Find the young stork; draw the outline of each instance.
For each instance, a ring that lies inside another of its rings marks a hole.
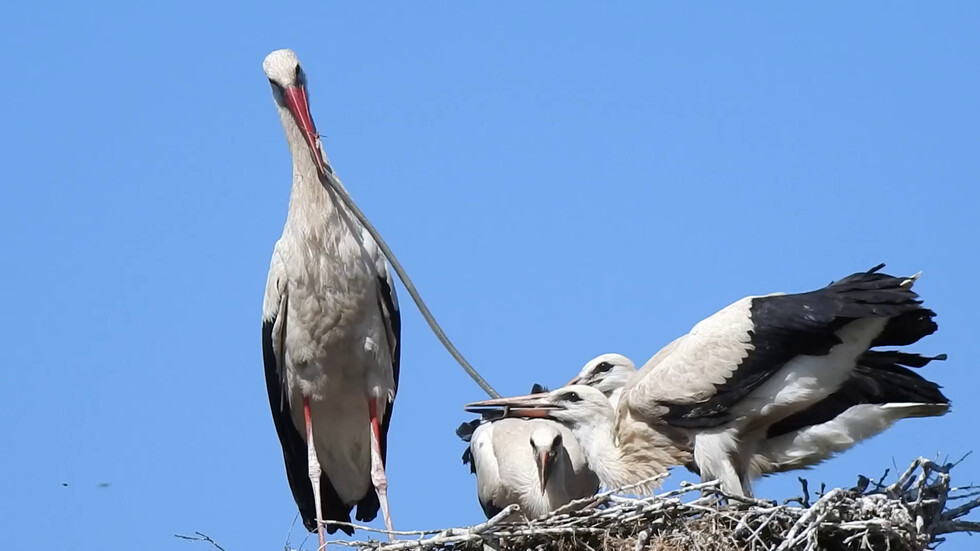
[[[599,486],[598,478],[588,467],[580,445],[568,428],[558,423],[541,420],[499,419],[498,412],[492,411],[484,418],[461,424],[456,433],[468,445],[463,454],[463,463],[470,465],[471,472],[476,476],[478,500],[489,519],[510,503],[517,503],[528,518],[541,516],[573,500],[595,494]],[[629,376],[636,372],[630,360],[619,354],[603,354],[587,362],[578,375],[567,384],[585,384],[597,388],[612,400],[616,399]],[[553,467],[557,453],[539,453],[546,449],[560,449],[568,464]],[[557,443],[549,447],[544,445],[548,428],[552,431]],[[531,390],[531,394],[546,393],[547,389],[536,383]],[[536,488],[531,475],[536,471],[541,483]],[[528,454],[528,439],[534,454]],[[532,431],[537,428],[537,440]]]
[[[322,521],[350,522],[350,510],[357,505],[357,520],[370,521],[382,510],[386,528],[391,531],[384,466],[388,428],[399,374],[400,318],[392,279],[375,242],[322,179],[337,179],[323,150],[309,110],[306,77],[292,50],[270,52],[263,63],[292,158],[292,183],[287,217],[281,238],[275,244],[263,302],[262,335],[266,382],[274,423],[282,446],[288,482],[306,528],[317,532],[321,549],[324,542]],[[354,533],[348,526],[327,525],[327,532]]]
[[[949,405],[936,386],[915,375],[899,381],[897,376],[909,374],[902,366],[928,363],[929,358],[894,352],[869,353],[870,347],[910,345],[936,330],[933,311],[923,308],[911,287],[916,277],[901,278],[879,273],[880,265],[868,272],[854,274],[817,291],[744,298],[695,325],[691,332],[667,345],[628,380],[615,412],[603,393],[586,386],[567,386],[547,394],[477,402],[466,409],[482,413],[488,408],[505,407],[504,415],[546,417],[568,424],[585,448],[589,463],[606,486],[616,487],[641,481],[676,465],[688,465],[700,471],[703,480],[720,479],[723,490],[736,495],[751,495],[750,480],[761,472],[806,467],[806,461],[794,463],[793,450],[807,450],[796,438],[847,415],[860,395],[879,394],[885,404],[912,396],[911,404],[896,403],[892,409],[901,413],[876,425],[867,407],[857,411],[854,426],[870,435],[900,417],[943,414]],[[892,386],[868,389],[869,382],[887,380],[866,375],[868,370],[896,368]],[[779,459],[769,464],[753,461],[759,452]],[[864,436],[857,435],[849,442],[840,442],[839,451]]]
[[[909,367],[920,368],[935,360],[945,360],[945,355],[931,357],[901,352],[870,350],[859,357],[855,370],[836,392],[802,411],[767,428],[765,435],[757,435],[758,444],[750,459],[750,478],[813,466],[885,430],[900,419],[944,415],[951,406],[938,385],[911,371]],[[608,398],[613,409],[617,407],[622,389],[636,370],[630,359],[618,354],[603,354],[589,361],[575,378],[564,386],[582,384],[598,389]],[[697,473],[698,467],[691,462],[687,467]]]
[[[633,362],[624,356],[616,353],[608,353],[597,356],[586,363],[575,377],[563,386],[580,385],[586,385],[595,388],[603,393],[609,400],[614,410],[618,406],[619,398],[623,388],[629,379],[636,371]]]
[[[540,517],[576,499],[594,495],[599,488],[599,480],[588,467],[585,455],[571,431],[563,425],[550,420],[505,418],[489,422],[476,421],[462,424],[457,431],[458,435],[470,444],[463,454],[463,464],[469,463],[471,472],[476,475],[478,500],[488,520],[508,505],[516,503],[521,507],[521,514],[528,518]]]

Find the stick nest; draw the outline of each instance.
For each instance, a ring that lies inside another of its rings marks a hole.
[[[683,550],[714,551],[865,550],[916,551],[940,545],[943,533],[980,531],[980,523],[961,519],[980,505],[980,490],[976,487],[950,488],[950,464],[941,465],[919,457],[892,484],[884,485],[888,473],[876,482],[861,476],[854,488],[816,491],[813,502],[805,480],[801,479],[802,496],[780,504],[771,501],[727,495],[719,489],[716,481],[698,484],[684,484],[680,489],[645,498],[624,497],[630,488],[599,494],[570,504],[540,519],[513,521],[521,516],[515,504],[486,522],[471,527],[432,531],[395,532],[401,539],[393,542],[367,541],[338,541],[329,543],[355,547],[363,551],[482,550],[486,547],[499,551],[670,551]],[[361,525],[354,528],[377,532]]]

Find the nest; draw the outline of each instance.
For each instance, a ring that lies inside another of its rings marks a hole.
[[[376,540],[329,542],[366,551],[493,550],[621,551],[733,550],[776,551],[829,549],[836,550],[883,550],[898,551],[930,549],[943,541],[942,534],[980,531],[980,523],[961,519],[980,504],[980,490],[976,487],[950,488],[950,464],[941,465],[920,457],[891,484],[884,485],[888,473],[876,482],[860,476],[855,488],[819,490],[812,499],[805,480],[801,479],[802,496],[783,503],[729,495],[720,490],[717,481],[698,484],[685,484],[679,489],[644,498],[625,497],[630,487],[573,502],[545,517],[517,522],[511,519],[520,517],[517,505],[512,505],[488,521],[471,527],[432,531],[395,532],[401,539],[390,543]],[[379,532],[366,527],[354,528]]]

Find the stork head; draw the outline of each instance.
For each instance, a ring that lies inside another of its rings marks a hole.
[[[545,492],[550,475],[562,449],[562,435],[558,428],[552,424],[537,423],[530,436],[530,443],[538,470],[541,493]]]
[[[298,129],[321,176],[325,176],[329,169],[323,158],[319,143],[319,137],[309,109],[306,77],[295,54],[290,49],[281,49],[268,54],[263,62],[263,69],[270,83],[275,101],[281,112],[286,112]],[[286,115],[283,115],[283,125],[287,123]]]
[[[608,397],[615,391],[621,389],[636,371],[633,363],[627,357],[614,353],[608,353],[596,357],[586,363],[577,376],[564,386],[577,385],[586,385],[597,389]]]
[[[608,398],[600,391],[593,387],[582,385],[564,386],[548,393],[489,400],[467,404],[464,409],[471,412],[482,413],[494,410],[503,410],[504,417],[524,417],[553,419],[573,429],[581,426],[594,427],[614,422],[615,412]]]

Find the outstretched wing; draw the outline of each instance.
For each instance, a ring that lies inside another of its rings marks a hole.
[[[716,426],[730,421],[733,416],[731,409],[797,356],[827,356],[831,349],[842,342],[837,332],[849,323],[860,319],[918,315],[922,310],[917,295],[911,291],[909,279],[878,273],[879,266],[867,272],[854,274],[819,290],[804,293],[744,298],[697,324],[689,334],[675,341],[648,361],[631,383],[625,394],[630,408],[642,418],[657,418],[670,425],[688,428]],[[882,332],[868,336],[868,346]]]
[[[865,404],[879,405],[894,404],[916,404],[937,406],[934,411],[945,411],[950,402],[942,393],[939,385],[920,376],[908,368],[920,368],[935,360],[946,360],[946,355],[932,357],[896,351],[877,351],[871,350],[863,354],[859,359],[855,370],[849,379],[831,395],[810,407],[770,426],[767,430],[767,438],[773,438],[808,427],[831,421],[852,407]]]

